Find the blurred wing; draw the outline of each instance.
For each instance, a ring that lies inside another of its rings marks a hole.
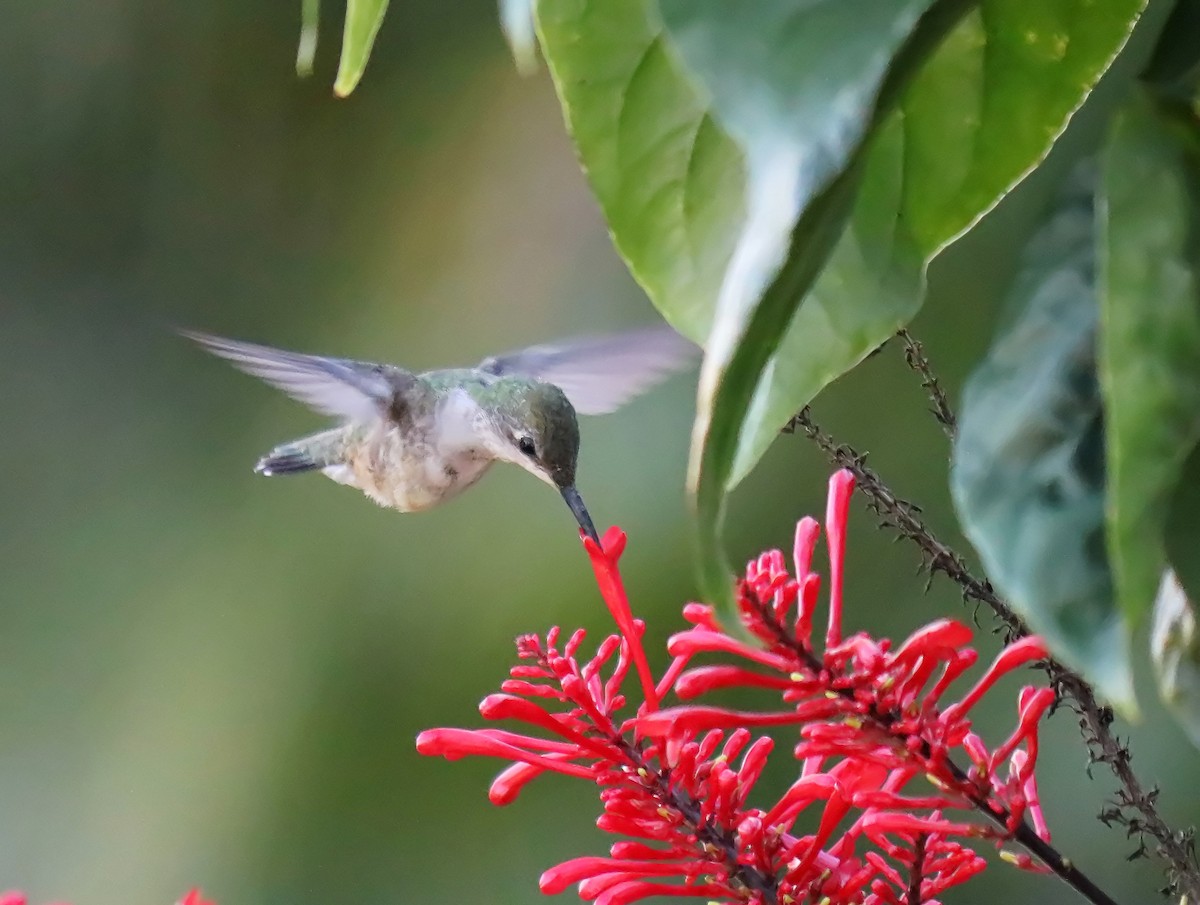
[[[350,420],[368,420],[379,415],[380,406],[389,404],[394,392],[393,384],[387,377],[385,369],[377,365],[284,351],[261,345],[231,340],[195,331],[181,330],[181,334],[192,340],[211,353],[229,361],[241,371],[261,379],[321,413]]]
[[[674,373],[687,367],[699,354],[699,348],[665,324],[614,335],[574,339],[558,344],[536,346],[483,360],[479,368],[495,375],[522,375],[560,386],[579,414],[592,415],[609,413]]]

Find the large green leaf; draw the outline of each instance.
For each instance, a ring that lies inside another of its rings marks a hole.
[[[772,0],[736,8],[721,2],[664,3],[663,12],[671,28],[670,51],[681,52],[691,68],[707,76],[713,96],[699,95],[667,49],[658,19],[642,2],[585,2],[576,4],[540,3],[537,8],[542,44],[578,145],[619,247],[670,321],[706,346],[690,472],[700,511],[709,593],[719,594],[726,583],[717,536],[722,504],[737,447],[740,422],[711,412],[746,412],[771,355],[837,239],[852,203],[854,178],[866,135],[897,95],[895,89],[967,4],[964,0],[937,3],[923,19],[928,0],[859,2],[852,17],[839,0]]]
[[[1086,675],[1107,699],[1127,712],[1135,711],[1126,629],[1114,600],[1104,541],[1104,446],[1102,405],[1095,370],[1095,348],[1098,317],[1095,283],[1095,234],[1092,200],[1092,168],[1086,165],[1077,171],[1061,206],[1030,240],[1009,300],[1010,319],[965,387],[950,477],[954,501],[965,530],[983,560],[989,577],[1036,632],[1044,636],[1054,654]]]
[[[711,325],[718,290],[744,218],[744,167],[741,151],[713,121],[708,106],[672,54],[652,0],[585,0],[569,3],[541,0],[534,6],[540,45],[556,87],[568,127],[593,190],[606,217],[615,244],[633,274],[668,321],[690,338],[703,342]]]
[[[700,378],[689,478],[697,499],[707,593],[718,596],[728,584],[718,532],[743,422],[778,344],[840,235],[852,205],[865,139],[898,100],[900,88],[970,4],[961,0],[859,0],[850,14],[843,0],[763,0],[751,5],[732,5],[720,0],[659,0],[672,44],[708,95],[713,115],[743,152],[746,165],[746,216],[720,287]]]
[[[718,53],[721,65],[738,65],[741,89],[722,93],[723,107],[702,92],[676,58],[676,47],[649,0],[587,0],[570,4],[544,1],[536,5],[540,37],[577,149],[613,232],[614,243],[664,316],[684,333],[701,342],[709,338],[720,289],[736,243],[758,222],[776,213],[775,246],[785,246],[800,205],[819,196],[848,166],[871,120],[871,104],[886,72],[887,63],[927,1],[858,3],[870,13],[866,18],[845,15],[844,4],[823,0],[814,3],[772,2],[734,8],[722,3],[678,4],[672,8],[676,27],[692,50],[715,35],[739,34],[743,43]],[[805,6],[813,9],[795,14],[783,40],[773,40],[773,63],[793,82],[776,84],[757,70],[759,42],[779,31],[776,19]],[[754,182],[769,214],[747,218],[748,154],[754,158]],[[739,132],[737,143],[713,119],[719,113]],[[707,15],[724,27],[715,32],[697,31]],[[838,88],[846,88],[837,110],[830,109]],[[769,123],[761,137],[751,133]]]
[[[1170,500],[1185,461],[1200,436],[1200,284],[1197,279],[1197,231],[1200,227],[1200,135],[1194,125],[1176,118],[1141,92],[1116,116],[1104,155],[1101,218],[1101,317],[1100,372],[1105,404],[1108,475],[1108,546],[1118,598],[1130,626],[1135,625],[1154,600],[1166,562],[1163,533]]]
[[[703,420],[697,433],[701,440],[719,439],[706,480],[711,503],[751,469],[786,420],[829,382],[859,361],[916,312],[922,299],[924,264],[1038,163],[1124,42],[1145,0],[1113,0],[1099,10],[1088,0],[984,0],[982,13],[968,16],[944,43],[904,96],[903,109],[873,141],[850,224],[822,275],[790,322],[783,315],[797,300],[780,291],[754,341],[710,435]],[[847,155],[832,122],[861,127],[872,111],[863,105],[840,121],[856,96],[823,76],[795,107],[764,99],[743,106],[736,100],[752,83],[822,74],[827,52],[843,50],[828,28],[807,33],[823,47],[789,56],[779,49],[802,37],[802,14],[773,30],[764,20],[787,7],[843,25],[850,20],[848,45],[860,48],[873,32],[857,28],[864,3],[740,4],[735,16],[756,34],[739,44],[738,31],[697,31],[696,18],[714,15],[731,30],[729,5],[670,0],[662,8],[672,28],[666,33],[651,0],[581,0],[572,4],[542,0],[537,7],[539,34],[575,142],[618,249],[656,306],[673,325],[697,341],[707,341],[735,246],[762,217],[747,217],[749,142],[760,128],[772,148],[800,114],[826,104],[825,116],[814,125],[814,173],[837,171],[822,141]],[[716,360],[709,364],[703,398],[712,398],[761,299],[746,300],[756,281],[732,274],[731,284],[742,283],[741,305],[730,304]],[[793,251],[809,258],[784,267],[780,288],[802,293],[808,267],[826,250],[820,242],[794,242]],[[779,241],[759,245],[759,291],[771,285],[761,279],[781,253]],[[816,192],[826,215],[839,213],[839,192]],[[765,204],[796,198],[781,189],[792,179],[777,182]],[[752,403],[744,404],[749,383],[758,382]],[[727,42],[735,53],[732,62],[722,55]],[[689,67],[677,62],[675,40]],[[840,58],[829,71],[844,72]],[[710,69],[697,64],[707,54]]]
[[[778,434],[779,427],[832,380],[859,362],[919,310],[928,262],[987,211],[1045,157],[1057,137],[1124,44],[1145,5],[1144,0],[1118,0],[1099,9],[1089,0],[983,0],[979,10],[959,25],[914,80],[883,137],[873,145],[868,166],[875,171],[860,191],[849,229],[783,339],[768,381],[759,387],[752,407],[746,412],[731,484],[746,476]]]

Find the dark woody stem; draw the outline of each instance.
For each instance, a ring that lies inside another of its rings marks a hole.
[[[1011,833],[1008,826],[1011,815],[1008,809],[990,802],[964,770],[948,757],[944,761],[945,767],[954,779],[953,791],[962,796],[980,813],[999,828],[1004,838],[1011,838],[1044,864],[1057,876],[1095,905],[1118,905],[1115,901],[1054,847],[1037,835],[1023,818]],[[774,616],[772,609],[751,593],[744,596],[763,624],[770,629],[775,638],[803,663],[815,677],[826,672],[823,662],[795,638]],[[901,743],[908,739],[909,735],[897,735],[893,729],[900,715],[889,711],[881,711],[872,704],[863,716],[881,732]],[[932,749],[926,740],[917,736],[919,743],[915,752],[926,761],[932,756]],[[850,701],[856,701],[853,688],[831,688],[836,694]]]
[[[672,785],[668,774],[649,765],[644,756],[640,743],[630,743],[610,722],[604,726],[597,726],[604,738],[622,752],[642,784],[661,804],[674,810],[681,815],[709,857],[713,851],[720,852],[730,881],[760,895],[764,905],[779,905],[777,895],[778,880],[751,867],[739,863],[737,846],[730,834],[708,824],[701,818],[701,803]],[[549,664],[542,659],[539,664],[549,671]]]
[[[956,419],[947,397],[925,354],[921,343],[911,336],[907,329],[901,329],[897,334],[903,344],[906,363],[919,376],[922,386],[926,391],[931,403],[930,412],[941,426],[947,437],[953,441],[957,427]]]
[[[921,884],[924,877],[924,861],[927,836],[923,834],[918,836],[913,849],[914,856],[910,872],[910,879],[905,901],[905,905],[922,905]]]
[[[1044,666],[1060,698],[1076,712],[1093,763],[1106,763],[1120,784],[1115,807],[1102,813],[1101,819],[1126,825],[1130,835],[1147,834],[1154,838],[1156,852],[1168,865],[1169,888],[1193,902],[1200,902],[1200,878],[1193,847],[1194,830],[1173,831],[1159,815],[1156,806],[1157,788],[1145,788],[1131,768],[1132,753],[1112,733],[1113,711],[1099,703],[1091,686],[1078,674],[1052,659]],[[1029,628],[988,583],[970,573],[962,556],[933,536],[920,517],[920,508],[897,497],[866,463],[866,456],[835,440],[814,423],[807,406],[788,423],[787,432],[801,431],[818,446],[832,464],[850,471],[869,506],[883,522],[919,547],[930,576],[940,571],[961,587],[964,599],[988,606],[1000,621],[1007,640],[1031,634]],[[905,346],[905,359],[919,376],[930,397],[932,413],[950,439],[954,437],[957,421],[920,345],[904,330],[899,335]],[[1127,808],[1137,812],[1138,817],[1124,815]]]
[[[738,861],[737,845],[731,835],[708,824],[702,819],[700,803],[680,789],[672,787],[669,776],[663,771],[655,770],[646,763],[640,747],[630,743],[614,730],[607,740],[620,748],[635,768],[645,787],[664,805],[678,812],[684,819],[706,852],[719,851],[725,864],[730,881],[760,895],[765,905],[777,905],[778,880]]]
[[[1002,623],[1008,641],[1031,633],[1021,618],[997,595],[989,582],[978,579],[969,572],[962,556],[944,544],[929,531],[920,516],[921,508],[897,497],[866,463],[866,457],[847,445],[838,443],[813,422],[809,407],[804,408],[792,418],[785,430],[792,432],[800,431],[817,445],[833,465],[850,471],[854,475],[857,489],[866,497],[867,504],[882,521],[883,527],[892,528],[917,545],[923,554],[929,573],[941,572],[961,587],[965,597],[988,606]]]

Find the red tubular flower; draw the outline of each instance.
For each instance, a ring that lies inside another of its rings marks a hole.
[[[810,518],[798,523],[794,547],[796,577],[787,574],[782,554],[774,550],[750,562],[738,587],[738,608],[743,624],[766,648],[761,650],[715,630],[693,612],[694,628],[672,637],[668,649],[675,655],[715,654],[740,658],[746,665],[699,666],[682,672],[675,686],[680,697],[691,698],[717,687],[741,686],[779,689],[788,707],[784,710],[750,715],[714,707],[678,706],[644,716],[637,726],[652,737],[710,727],[785,725],[792,720],[803,725],[795,754],[798,759],[857,757],[927,777],[936,789],[940,807],[955,806],[978,812],[1008,833],[1015,832],[1032,799],[1026,789],[1037,757],[1037,723],[1055,698],[1049,688],[1022,691],[1019,728],[992,753],[970,734],[969,711],[1004,675],[1025,664],[1049,656],[1041,639],[1026,637],[1007,646],[972,689],[956,703],[941,703],[949,687],[978,657],[967,645],[973,636],[970,628],[955,620],[941,619],[915,632],[898,648],[860,633],[844,639],[841,627],[845,523],[854,478],[844,470],[831,477],[826,532],[830,547],[830,610],[823,654],[816,651],[811,635],[813,590],[817,577],[810,571],[818,527]],[[975,766],[969,775],[957,766],[950,754],[966,744],[964,761]],[[1038,836],[1043,835],[1045,823],[1037,809],[1031,814]]]
[[[813,621],[821,580],[811,569],[820,526],[807,517],[796,526],[793,575],[777,550],[751,561],[737,587],[738,615],[757,645],[726,633],[710,607],[689,603],[683,613],[691,627],[668,640],[671,665],[656,683],[617,567],[626,536],[613,527],[599,544],[583,538],[603,597],[620,632],[602,640],[591,657],[581,655],[585,634],[578,630],[562,645],[559,630],[518,639],[518,660],[499,694],[486,697],[479,708],[485,720],[513,720],[525,729],[435,729],[420,733],[417,750],[451,759],[480,754],[511,761],[491,786],[491,801],[508,805],[534,777],[551,772],[589,779],[600,787],[600,829],[626,837],[611,844],[608,857],[577,857],[544,872],[541,891],[554,894],[576,884],[581,897],[605,905],[622,905],[651,896],[685,896],[755,905],[927,903],[982,870],[985,862],[962,841],[1049,840],[1034,781],[1038,722],[1055,698],[1049,689],[1026,688],[1020,694],[1018,726],[1000,746],[991,750],[972,729],[969,712],[1004,674],[1047,655],[1041,640],[1028,637],[1005,648],[971,690],[956,702],[944,703],[950,685],[977,661],[970,628],[954,620],[938,620],[914,632],[901,644],[843,631],[844,543],[853,476],[841,471],[831,478],[825,530],[830,549],[829,616],[820,651],[812,642]],[[800,763],[800,776],[777,802],[757,806],[751,801],[775,742],[751,731],[769,727],[799,733],[790,754]],[[730,686],[776,693],[784,706],[755,712],[688,703],[663,708],[660,703],[672,692],[681,702]],[[633,670],[640,694],[627,702],[624,681]],[[815,832],[799,833],[796,823],[811,810]],[[717,655],[727,662],[692,665],[697,655]],[[1041,863],[1017,856],[1015,863],[1035,870]]]
[[[635,630],[632,613],[619,571],[618,562],[627,542],[627,536],[620,528],[613,526],[605,533],[600,546],[581,530],[580,537],[591,560],[602,597],[607,605],[622,636],[628,644],[642,685],[647,709],[653,711],[657,705],[656,689],[640,639],[640,634]]]

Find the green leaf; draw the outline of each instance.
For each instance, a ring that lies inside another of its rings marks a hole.
[[[752,5],[732,5],[722,0],[659,0],[673,47],[710,97],[711,112],[743,152],[746,163],[746,216],[720,287],[701,374],[688,480],[696,495],[708,594],[715,597],[729,584],[719,541],[719,528],[743,420],[778,344],[840,235],[852,205],[866,136],[894,105],[901,87],[944,33],[969,7],[963,1],[863,0],[850,12],[842,0],[762,0]]]
[[[875,140],[849,229],[783,338],[767,383],[760,386],[743,425],[731,486],[744,478],[778,435],[779,427],[837,377],[857,364],[917,313],[923,300],[925,271],[937,254],[966,230],[1038,164],[1125,43],[1145,4],[1144,0],[1117,0],[1098,10],[1090,0],[982,0],[981,9],[961,23],[916,76],[901,104],[901,110]]]
[[[371,50],[387,9],[388,0],[347,0],[347,8],[339,66],[333,92],[339,97],[346,97],[354,90],[364,73]]]
[[[712,322],[717,292],[744,217],[744,166],[741,151],[713,121],[707,105],[670,50],[652,0],[585,0],[574,4],[541,0],[534,6],[539,41],[563,108],[569,130],[618,248],[633,274],[668,321],[685,335],[702,343]]]
[[[1166,561],[1163,536],[1170,500],[1184,463],[1200,435],[1200,289],[1196,240],[1200,226],[1200,135],[1194,125],[1177,119],[1139,92],[1115,118],[1104,155],[1102,189],[1100,377],[1105,401],[1108,474],[1108,547],[1118,599],[1131,629],[1154,601]]]
[[[1173,571],[1167,569],[1164,573],[1154,602],[1151,638],[1151,653],[1160,694],[1167,707],[1195,745],[1200,748],[1200,636],[1197,632],[1195,606],[1188,597]]]
[[[912,234],[896,215],[904,182],[905,138],[900,119],[893,119],[878,132],[864,167],[859,196],[846,230],[832,252],[825,268],[793,317],[764,380],[758,386],[750,404],[743,408],[736,456],[725,486],[732,489],[754,466],[779,434],[780,426],[817,395],[819,391],[869,355],[917,313],[923,300],[925,272],[924,259]]]
[[[500,0],[499,6],[501,28],[510,47],[518,72],[527,75],[537,71],[536,39],[534,16],[534,0]]]
[[[832,380],[866,356],[920,308],[925,263],[1035,166],[1126,40],[1145,0],[1113,0],[1097,11],[1089,0],[1053,0],[1033,5],[1020,0],[984,0],[984,13],[970,15],[949,37],[912,84],[903,101],[903,111],[873,141],[850,226],[811,293],[795,315],[741,425],[737,456],[728,484],[733,485],[752,468],[788,418]],[[536,9],[541,42],[573,137],[620,254],[659,310],[678,330],[703,343],[712,325],[720,285],[745,221],[746,163],[742,149],[715,121],[713,101],[699,90],[673,53],[671,39],[648,0],[585,0],[577,3],[541,2]],[[817,3],[830,16],[858,16],[854,9]],[[743,115],[745,129],[771,108],[756,106]]]
[[[319,0],[301,0],[301,31],[298,43],[296,66],[297,75],[303,78],[311,75],[318,41],[319,23]]]
[[[1128,653],[1128,636],[1115,602],[1104,547],[1104,443],[1101,398],[1095,371],[1097,315],[1091,166],[1078,168],[1061,205],[1028,243],[1009,301],[1010,319],[965,387],[952,463],[951,490],[964,529],[983,560],[988,575],[1035,632],[1042,635],[1055,655],[1084,674],[1110,702],[1131,714],[1136,709]]]
[[[849,210],[863,140],[880,115],[881,91],[912,71],[931,41],[912,38],[928,0],[870,0],[849,16],[841,2],[776,0],[736,8],[710,0],[662,5],[671,30],[670,52],[658,20],[642,1],[538,3],[539,36],[573,133],[620,250],[669,321],[707,346],[691,470],[706,540],[715,541],[721,505],[737,445],[739,422],[724,417],[710,422],[710,411],[744,412],[777,343],[837,239]],[[716,90],[711,100],[699,95],[670,53],[681,50],[692,70],[701,67]],[[939,35],[963,1],[936,3],[938,14],[925,22],[921,35]],[[719,561],[715,543],[706,543],[705,562]],[[713,123],[716,116],[738,141]]]

